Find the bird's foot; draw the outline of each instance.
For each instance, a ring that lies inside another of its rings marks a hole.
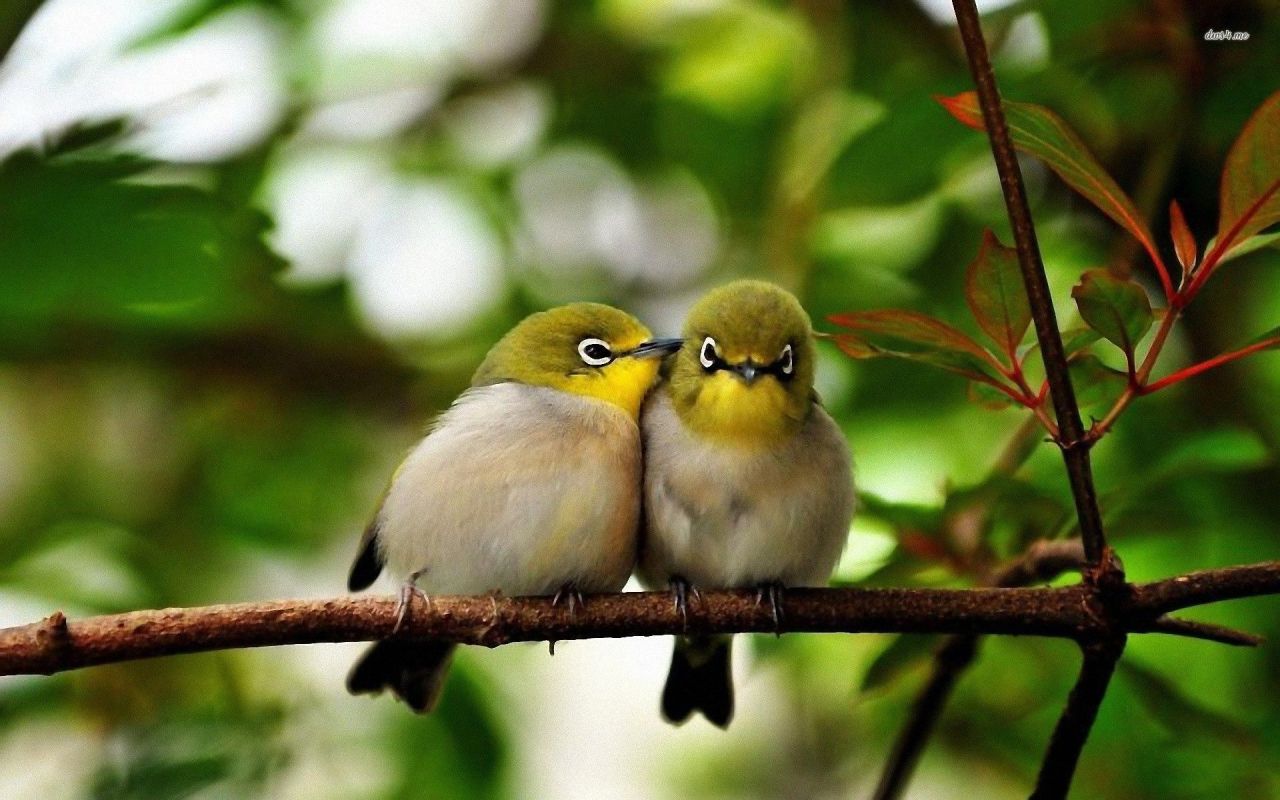
[[[398,600],[396,608],[396,620],[391,635],[398,634],[407,618],[414,596],[420,598],[430,610],[431,604],[430,597],[417,586],[416,581],[427,571],[423,569],[415,572],[408,576],[401,586],[398,596]]]
[[[501,589],[494,589],[486,593],[490,600],[494,625],[498,622],[499,612],[498,599],[504,597],[504,594]]]
[[[679,612],[684,626],[687,630],[689,601],[690,593],[698,603],[702,602],[700,591],[682,576],[673,576],[669,582],[670,589],[673,595],[673,603],[675,610]]]
[[[583,593],[571,582],[565,582],[552,598],[552,607],[558,607],[563,603],[567,604],[571,621],[575,620],[578,607],[585,607],[586,603]]]
[[[770,581],[758,585],[755,603],[757,607],[767,599],[769,603],[771,616],[774,623],[775,635],[780,637],[782,623],[784,619],[782,604],[785,588],[780,581]]]

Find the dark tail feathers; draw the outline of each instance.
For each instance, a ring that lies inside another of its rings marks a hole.
[[[352,669],[347,678],[347,690],[353,694],[377,694],[388,688],[417,713],[428,713],[436,706],[456,644],[446,642],[383,640],[370,647]]]
[[[726,729],[734,712],[733,688],[730,662],[731,638],[727,636],[704,636],[700,637],[676,637],[671,665],[662,696],[662,712],[665,719],[674,724],[682,724],[694,711],[700,711],[709,722]]]

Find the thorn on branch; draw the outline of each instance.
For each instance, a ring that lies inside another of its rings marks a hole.
[[[1161,616],[1152,622],[1147,630],[1157,632],[1205,640],[1234,646],[1257,647],[1265,641],[1263,636],[1216,624],[1165,616]]]

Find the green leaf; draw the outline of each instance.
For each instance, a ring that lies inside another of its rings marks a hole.
[[[1069,329],[1060,333],[1065,353],[1069,359],[1073,357],[1099,340],[1100,334],[1092,328],[1083,327]]]
[[[836,335],[837,343],[844,352],[854,358],[894,357],[921,362],[977,380],[1000,385],[1005,385],[995,358],[965,333],[941,321],[920,313],[903,310],[881,310],[839,314],[828,317],[831,322],[855,333]]]
[[[1264,248],[1280,244],[1280,231],[1271,233],[1255,235],[1244,240],[1232,247],[1219,258],[1217,262],[1219,266],[1224,262],[1242,257]],[[1207,251],[1213,250],[1216,244],[1216,238],[1205,247]]]
[[[1119,671],[1133,690],[1146,711],[1174,736],[1180,739],[1192,736],[1201,736],[1231,743],[1234,747],[1257,748],[1257,736],[1248,726],[1205,705],[1189,696],[1172,681],[1157,672],[1130,659],[1124,659],[1119,664]]]
[[[1103,337],[1120,347],[1132,363],[1134,349],[1152,325],[1154,317],[1146,291],[1134,281],[1118,278],[1105,270],[1092,270],[1085,273],[1080,284],[1073,288],[1072,293],[1084,321]]]
[[[1174,448],[1160,457],[1149,470],[1162,481],[1181,474],[1229,473],[1253,470],[1266,466],[1271,460],[1271,455],[1266,445],[1257,433],[1243,428],[1222,428],[1197,433],[1180,439]]]
[[[1223,170],[1220,191],[1220,215],[1217,235],[1213,249],[1205,258],[1205,267],[1211,269],[1228,252],[1244,244],[1245,240],[1280,220],[1280,92],[1275,92],[1252,115],[1229,152]]]
[[[985,229],[978,255],[966,270],[965,298],[979,326],[1012,360],[1032,320],[1030,305],[1025,291],[1015,250],[1002,244],[990,229]]]
[[[1069,365],[1072,382],[1079,405],[1083,408],[1111,407],[1128,385],[1128,376],[1123,372],[1108,367],[1094,354],[1085,354],[1073,360]]]
[[[874,658],[862,680],[860,690],[866,693],[891,684],[903,675],[932,656],[937,644],[937,637],[925,635],[899,635]]]
[[[127,157],[108,157],[87,150],[47,159],[21,152],[0,165],[0,283],[8,289],[0,295],[0,327],[20,328],[24,334],[71,324],[104,325],[121,323],[214,326],[245,318],[257,307],[257,295],[248,297],[248,287],[271,289],[267,268],[278,266],[258,236],[268,227],[266,218],[211,192],[187,186],[144,182],[154,164]]]
[[[968,385],[967,397],[969,401],[983,408],[991,410],[1001,410],[1019,405],[1017,401],[1008,395],[985,382],[971,381]]]
[[[1276,327],[1256,337],[1244,346],[1249,347],[1266,342],[1266,346],[1262,349],[1277,349],[1280,345],[1280,327]]]
[[[1133,235],[1143,246],[1164,277],[1166,271],[1149,229],[1132,201],[1110,176],[1075,133],[1054,113],[1038,105],[1006,101],[1003,105],[1014,147],[1042,160],[1069,185]],[[937,101],[960,122],[978,130],[986,130],[976,94],[971,91],[952,97],[936,97]]]

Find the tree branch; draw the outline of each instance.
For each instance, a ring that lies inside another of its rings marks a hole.
[[[900,797],[911,777],[927,742],[934,730],[952,690],[963,672],[974,661],[980,639],[978,635],[956,635],[945,640],[935,653],[933,672],[913,705],[908,721],[897,739],[873,796],[873,800],[893,800]]]
[[[1280,562],[1264,562],[1256,564],[1200,571],[1157,582],[1133,586],[1132,604],[1148,613],[1159,615],[1189,607],[1226,600],[1275,593],[1277,566]]]
[[[872,800],[892,800],[900,796],[910,779],[954,686],[976,657],[980,639],[978,635],[958,635],[947,638],[935,653],[933,672],[912,708],[911,715],[895,743]],[[992,576],[990,584],[1001,587],[1017,587],[1050,580],[1071,569],[1079,569],[1084,563],[1082,543],[1077,539],[1059,541],[1039,540],[1030,545],[1023,555],[1010,563]]]
[[[1062,342],[1017,159],[1012,145],[974,0],[953,0],[958,26],[977,93],[1006,204],[1020,267],[1029,302],[1059,430],[1058,440],[1062,449],[1078,517],[1087,560],[1092,565],[1106,565],[1106,540],[1090,467],[1089,449],[1069,373],[1067,357]],[[1097,575],[1104,580],[1115,576],[1105,569]]]
[[[1280,593],[1280,561],[1193,574],[1131,587],[1132,601],[1122,617],[1099,615],[1090,586],[1082,585],[1050,589],[791,589],[784,597],[782,632],[1003,634],[1047,636],[1089,641],[1124,631],[1145,632],[1168,607],[1186,607],[1234,597]],[[0,674],[44,674],[135,659],[223,649],[379,639],[389,636],[397,617],[395,597],[346,597],[320,600],[279,601],[131,612],[68,622],[59,612],[42,622],[0,630]],[[757,603],[754,590],[706,591],[691,605],[687,628],[667,593],[628,593],[590,596],[574,614],[545,598],[435,597],[426,605],[415,602],[400,634],[407,638],[432,638],[493,647],[507,642],[705,633],[774,632],[775,625],[768,606]]]
[[[1080,675],[1068,698],[1067,705],[1056,726],[1043,762],[1031,800],[1066,800],[1075,769],[1126,642],[1126,638],[1122,635],[1089,643],[1083,646],[1083,662]]]

